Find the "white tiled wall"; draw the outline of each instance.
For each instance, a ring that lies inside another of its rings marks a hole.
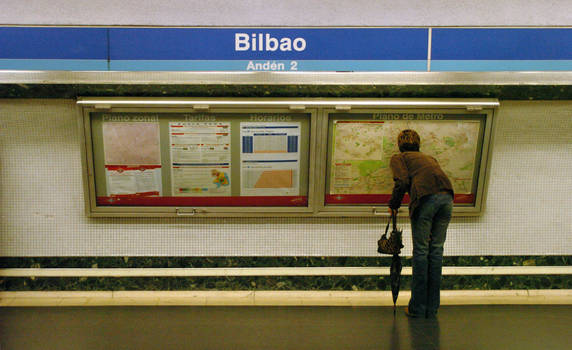
[[[0,23],[15,25],[29,24],[36,25],[109,25],[178,26],[366,26],[557,26],[569,26],[572,18],[569,0],[526,1],[525,7],[522,0],[402,0],[398,1],[384,0],[287,0],[245,0],[237,1],[215,0],[161,0],[161,7],[153,0],[124,0],[120,1],[106,0],[76,1],[62,0],[2,0],[2,10],[0,14]]]
[[[384,225],[380,219],[360,218],[221,218],[217,219],[157,218],[87,218],[84,214],[84,205],[77,117],[74,100],[0,100],[0,256],[376,256],[376,241]],[[445,255],[513,255],[572,254],[572,101],[504,101],[501,106],[495,135],[486,210],[481,217],[454,218],[451,224],[446,244]],[[404,254],[411,255],[411,239],[406,233]],[[407,234],[411,232],[404,218],[402,219]]]

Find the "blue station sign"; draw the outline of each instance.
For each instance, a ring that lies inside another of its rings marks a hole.
[[[399,28],[132,28],[112,27],[108,28],[82,27],[0,27],[0,70],[128,71],[319,71],[342,72],[425,71],[572,71],[572,29],[532,28]]]
[[[391,71],[395,70],[416,71],[424,71],[427,67],[427,39],[428,31],[424,29],[223,29],[132,29],[110,29],[110,54],[112,70],[159,70],[268,71]]]

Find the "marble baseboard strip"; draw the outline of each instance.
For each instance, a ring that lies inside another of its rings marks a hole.
[[[389,267],[276,267],[264,268],[259,268],[20,268],[0,269],[0,277],[195,277],[260,276],[365,276],[370,275],[385,276],[389,275]],[[443,275],[565,275],[572,274],[572,266],[490,266],[452,267],[443,267]],[[401,275],[411,275],[411,267],[404,267]]]
[[[0,292],[0,307],[52,307],[79,306],[83,307],[94,306],[393,306],[392,299],[390,291],[87,291],[65,292],[58,291],[54,292]],[[441,293],[442,305],[493,305],[497,304],[530,305],[547,305],[572,304],[572,289],[564,290],[446,290]],[[410,291],[401,291],[397,303],[400,307],[406,305],[410,297]]]

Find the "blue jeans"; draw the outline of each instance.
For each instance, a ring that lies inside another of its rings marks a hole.
[[[409,304],[409,312],[412,316],[421,317],[435,317],[440,304],[440,289],[443,254],[443,248],[446,237],[446,230],[451,219],[453,203],[451,195],[438,193],[424,197],[411,218],[413,247],[411,298]]]

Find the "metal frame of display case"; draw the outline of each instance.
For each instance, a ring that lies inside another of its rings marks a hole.
[[[475,207],[454,207],[454,215],[479,215],[484,208],[490,163],[490,155],[493,135],[494,111],[500,106],[497,99],[381,99],[317,98],[127,98],[120,97],[106,98],[79,98],[77,102],[81,109],[79,118],[82,138],[82,151],[83,173],[87,215],[95,217],[259,217],[302,216],[370,216],[387,215],[387,206],[354,205],[350,206],[325,206],[324,201],[328,143],[328,111],[348,112],[385,109],[458,111],[473,113],[487,114],[481,157],[478,189]],[[308,180],[308,207],[227,207],[223,206],[203,207],[128,207],[98,206],[95,200],[95,184],[90,115],[94,111],[181,112],[198,111],[227,112],[310,113]]]
[[[210,100],[208,104],[202,103],[187,104],[188,100],[179,100],[175,103],[153,99],[135,99],[123,100],[115,99],[102,101],[90,99],[79,99],[78,103],[83,107],[80,119],[82,140],[85,157],[82,157],[84,172],[84,185],[86,196],[86,210],[89,216],[100,216],[127,217],[138,216],[161,217],[169,217],[248,216],[286,216],[311,214],[314,210],[313,206],[314,200],[313,178],[309,175],[313,172],[312,166],[315,162],[315,147],[312,143],[316,138],[312,136],[316,129],[316,110],[311,108],[304,108],[279,104],[254,106],[250,104],[238,103],[218,103]],[[210,113],[239,113],[243,114],[254,113],[310,113],[308,143],[308,206],[300,206],[194,206],[102,206],[97,204],[96,199],[95,169],[91,129],[90,112],[105,112],[121,113],[130,112],[171,113],[187,113],[191,112]]]
[[[475,179],[477,182],[474,205],[454,205],[453,215],[460,216],[480,215],[484,207],[488,183],[488,177],[490,165],[490,152],[492,145],[492,137],[495,111],[497,107],[473,104],[474,100],[464,100],[468,103],[463,107],[457,105],[443,106],[443,101],[436,101],[434,109],[421,102],[418,106],[413,100],[411,106],[396,109],[392,106],[383,106],[383,112],[398,112],[405,113],[413,111],[417,113],[443,113],[486,114],[483,135],[477,148],[481,150],[477,155],[479,159],[479,169]],[[388,216],[387,205],[356,204],[350,205],[328,205],[324,202],[327,191],[327,177],[329,165],[329,155],[330,147],[321,147],[318,151],[320,164],[316,167],[321,170],[321,174],[317,176],[317,186],[318,192],[315,197],[324,199],[317,206],[317,213],[321,216]],[[329,114],[342,112],[353,113],[378,113],[380,109],[365,108],[358,106],[357,108],[335,109],[321,109],[319,117],[320,139],[329,140]],[[399,213],[409,213],[407,206],[403,205]]]

